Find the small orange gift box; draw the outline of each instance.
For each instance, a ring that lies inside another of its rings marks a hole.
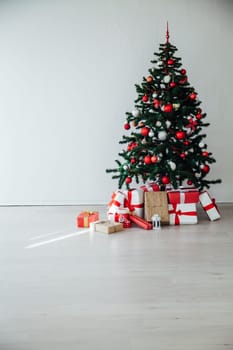
[[[82,212],[78,215],[77,220],[77,227],[89,227],[91,222],[95,222],[95,221],[99,220],[99,212],[95,212],[87,211],[86,212]]]

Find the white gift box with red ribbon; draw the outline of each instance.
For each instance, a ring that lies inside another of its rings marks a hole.
[[[218,207],[217,206],[215,202],[215,199],[211,197],[207,191],[205,191],[200,193],[199,198],[201,204],[203,208],[206,212],[210,220],[213,221],[217,220],[221,218]]]
[[[156,191],[160,191],[160,187],[157,183],[153,182],[149,182],[144,185],[140,186],[140,189],[144,191],[145,192]]]
[[[118,213],[123,209],[127,209],[130,212],[138,216],[143,217],[144,211],[144,190],[132,189],[123,192],[119,190],[117,190],[114,194],[113,192],[112,198],[109,204],[108,205],[108,217],[110,221],[114,216],[113,214]]]
[[[140,217],[143,217],[144,213],[144,191],[140,189],[129,189],[131,190],[124,191],[125,196],[124,207],[127,207],[131,213]]]
[[[197,224],[198,220],[197,219],[197,211],[196,204],[194,203],[189,203],[187,204],[168,204],[169,219],[170,225],[190,224]]]

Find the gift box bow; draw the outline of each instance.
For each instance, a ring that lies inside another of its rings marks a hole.
[[[125,196],[123,192],[119,191],[117,191],[112,193],[112,197],[110,202],[108,204],[109,207],[113,206],[113,205],[120,208],[124,203]]]
[[[169,214],[175,214],[175,225],[179,225],[180,223],[180,219],[178,218],[182,215],[189,216],[195,216],[197,215],[196,211],[184,211],[183,213],[183,211],[179,209],[177,211],[177,204],[172,204],[173,207],[174,208],[169,210]]]

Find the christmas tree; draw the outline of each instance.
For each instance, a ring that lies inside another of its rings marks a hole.
[[[136,84],[137,97],[132,112],[127,112],[124,127],[127,133],[119,143],[128,145],[118,155],[124,159],[122,161],[116,160],[117,168],[105,170],[114,173],[113,178],[118,180],[119,189],[125,184],[128,189],[133,178],[138,182],[155,181],[164,189],[166,184],[171,184],[175,189],[185,183],[193,185],[200,190],[212,184],[221,182],[221,180],[209,180],[205,178],[210,170],[209,164],[216,162],[211,152],[207,152],[207,145],[204,140],[206,136],[201,130],[210,124],[205,122],[206,115],[200,107],[201,103],[195,88],[190,85],[186,71],[182,66],[180,58],[175,56],[177,48],[169,42],[169,32],[167,27],[165,44],[160,44],[158,53],[154,53],[155,59],[150,62],[154,65],[149,71],[149,75],[145,77],[140,85]]]

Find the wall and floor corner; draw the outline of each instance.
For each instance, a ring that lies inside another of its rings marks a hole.
[[[206,129],[208,149],[213,152],[217,162],[212,168],[210,178],[222,178],[223,184],[213,186],[212,193],[219,202],[233,202],[232,177],[233,172],[232,155],[233,151],[232,134],[233,121],[232,114],[232,60],[233,2],[223,0],[210,0],[190,2],[183,0],[147,0],[143,2],[136,0],[116,1],[98,0],[76,1],[72,0],[44,1],[0,1],[0,158],[1,162],[0,183],[0,205],[19,204],[84,204],[91,203],[102,204],[108,202],[111,193],[117,186],[109,174],[105,174],[105,168],[113,166],[120,148],[118,143],[124,131],[125,112],[132,110],[136,92],[133,84],[139,83],[150,67],[154,52],[165,39],[165,22],[169,20],[171,40],[178,48],[178,54],[187,70],[190,82],[197,90],[204,110],[211,125]]]

